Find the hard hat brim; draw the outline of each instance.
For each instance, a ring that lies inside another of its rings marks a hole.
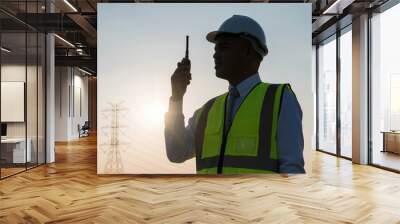
[[[206,35],[206,39],[210,42],[215,43],[215,39],[217,35],[221,33],[222,32],[217,31],[213,31],[211,32],[210,32]]]
[[[239,33],[230,32],[220,31],[213,31],[209,33],[208,33],[206,37],[206,38],[209,42],[216,43],[216,37],[221,34],[231,34],[235,35]]]

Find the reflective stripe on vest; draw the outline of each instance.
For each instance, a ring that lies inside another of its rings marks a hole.
[[[224,126],[225,105],[227,96],[227,93],[214,98],[210,100],[200,109],[195,112],[196,121],[195,142],[197,173],[217,173],[218,164],[221,151],[224,151],[223,158],[223,173],[271,173],[279,171],[278,161],[277,136],[277,129],[281,99],[283,88],[289,84],[275,84],[259,83],[246,97],[238,109],[225,139],[223,134]],[[225,150],[220,150],[225,146]]]

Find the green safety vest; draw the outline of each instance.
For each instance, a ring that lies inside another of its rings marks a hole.
[[[280,107],[282,93],[285,87],[290,88],[289,84],[277,84],[259,83],[247,95],[238,109],[230,127],[225,136],[224,132],[224,128],[226,100],[228,93],[223,94],[210,100],[201,108],[195,112],[196,125],[195,134],[196,165],[197,173],[206,174],[226,173],[230,174],[251,173],[275,173],[279,172],[277,141],[277,129]]]

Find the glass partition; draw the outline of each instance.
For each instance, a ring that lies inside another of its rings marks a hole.
[[[46,55],[45,48],[46,43],[45,34],[41,33],[38,33],[38,60],[37,71],[38,69],[37,76],[37,103],[38,101],[37,110],[37,126],[38,130],[37,139],[38,154],[37,159],[39,165],[45,163],[46,158],[46,154],[45,147],[46,149],[45,140],[45,106],[46,106],[45,102],[46,96],[45,97],[46,92],[45,90],[46,86],[45,81],[46,81],[45,76]]]
[[[26,82],[27,88],[27,96],[26,100],[27,108],[26,106],[27,116],[27,150],[31,152],[30,155],[30,160],[27,164],[28,168],[32,167],[37,165],[38,155],[38,151],[37,137],[38,127],[37,123],[38,121],[37,117],[38,101],[37,103],[38,91],[37,85],[38,73],[38,50],[37,46],[38,38],[37,32],[28,32],[27,35],[27,50],[28,53],[27,58],[27,78]]]
[[[6,14],[0,11],[0,44],[1,48],[0,67],[1,94],[0,103],[1,134],[0,155],[0,177],[1,179],[37,166],[37,165],[45,163],[45,63],[46,58],[45,45],[46,43],[45,34],[25,23],[18,20],[11,14]],[[2,7],[15,10],[15,15],[22,16],[26,13],[43,13],[45,8],[43,8],[45,1],[1,1],[0,7]]]
[[[35,29],[27,29],[27,50],[28,54],[27,67],[27,113],[27,143],[28,145],[27,150],[31,149],[31,162],[27,163],[28,168],[34,167],[38,165],[39,161],[39,118],[39,82],[40,65],[41,53],[41,42],[44,42],[39,38],[45,38]],[[44,3],[40,4],[40,1],[32,1],[27,3],[26,12],[31,13],[42,13],[43,9]],[[33,17],[31,22],[38,23],[38,21],[33,21],[38,19],[38,17]]]
[[[1,122],[2,127],[1,152],[2,168],[1,172],[2,178],[26,170],[26,162],[31,162],[31,151],[26,149],[26,82],[27,67],[26,64],[27,57],[26,36],[26,32],[12,33],[2,33],[1,36],[2,55],[1,58]]]

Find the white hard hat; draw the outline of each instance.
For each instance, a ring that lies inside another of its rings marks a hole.
[[[222,23],[222,24],[217,31],[214,31],[207,34],[206,39],[211,42],[215,44],[215,39],[218,34],[226,33],[233,34],[241,34],[241,38],[242,37],[249,40],[254,48],[262,57],[267,55],[268,49],[266,44],[266,40],[264,32],[262,28],[256,21],[249,17],[241,15],[234,15]]]

